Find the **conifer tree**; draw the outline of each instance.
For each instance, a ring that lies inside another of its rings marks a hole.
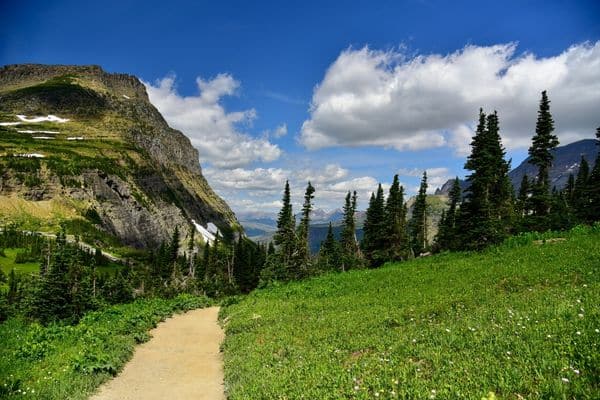
[[[442,218],[440,222],[440,226],[436,240],[436,246],[438,250],[456,250],[458,247],[456,227],[458,210],[458,206],[461,200],[462,194],[458,177],[453,181],[453,185],[449,193],[449,206],[447,210],[443,212]]]
[[[574,197],[573,199],[575,184],[575,180],[574,175],[570,172],[568,179],[567,184],[564,189],[564,192],[566,200],[569,206],[569,207],[573,207],[573,203]]]
[[[428,247],[427,236],[427,205],[426,200],[427,196],[426,193],[428,185],[427,184],[427,173],[424,171],[419,190],[413,208],[413,214],[409,226],[411,238],[412,250],[416,256],[426,251]]]
[[[579,170],[576,178],[573,190],[573,209],[576,216],[580,221],[585,222],[588,218],[588,208],[590,205],[590,201],[588,184],[590,172],[589,171],[589,165],[586,159],[582,155]]]
[[[387,259],[391,261],[399,261],[407,259],[410,253],[410,245],[407,234],[406,219],[407,210],[404,201],[404,188],[399,183],[398,175],[396,174],[390,187],[385,209],[385,226],[387,238]]]
[[[376,195],[372,194],[366,214],[366,219],[363,227],[364,235],[362,243],[362,248],[364,256],[369,263],[370,267],[374,268],[380,266],[385,262],[387,257],[386,244],[386,230],[385,207],[384,192],[381,184],[379,184]]]
[[[355,214],[357,202],[357,194],[355,190],[352,195],[349,191],[345,199],[345,204],[343,210],[343,223],[341,237],[341,255],[342,261],[341,265],[343,271],[360,266],[360,254],[356,237],[356,232]]]
[[[598,151],[594,166],[589,176],[588,183],[588,195],[589,199],[588,214],[588,222],[600,221],[600,127],[598,127],[596,131],[596,143],[598,147]]]
[[[172,263],[176,261],[178,256],[179,246],[180,234],[178,226],[176,226],[173,232],[171,240],[168,247],[169,251],[169,263]]]
[[[514,196],[514,190],[511,182],[508,176],[510,169],[510,161],[505,161],[505,150],[501,143],[499,120],[496,110],[494,113],[487,116],[486,123],[486,144],[488,148],[489,160],[489,169],[491,181],[490,186],[490,201],[492,218],[494,222],[495,228],[501,236],[507,234],[508,224],[512,219],[514,208],[513,200]]]
[[[465,164],[465,168],[473,172],[467,176],[468,187],[465,198],[462,204],[458,225],[458,231],[460,235],[460,247],[466,249],[479,249],[491,243],[496,243],[500,241],[506,236],[512,214],[512,201],[513,195],[507,175],[510,164],[504,160],[504,150],[500,141],[498,118],[496,112],[487,117],[480,108],[479,117],[479,122],[471,144],[472,150]]]
[[[302,210],[302,215],[300,223],[298,227],[297,240],[297,251],[295,264],[294,278],[299,278],[307,276],[310,262],[309,236],[310,222],[310,214],[312,210],[312,201],[314,197],[315,189],[309,181],[308,183],[304,198],[304,202]]]
[[[286,180],[282,202],[283,204],[278,216],[277,225],[277,231],[274,236],[274,242],[279,247],[279,251],[282,257],[282,261],[286,269],[288,268],[291,262],[296,245],[295,224],[295,220],[292,208],[289,182]]]
[[[517,212],[520,217],[524,217],[528,215],[530,210],[529,203],[530,190],[530,186],[528,176],[524,174],[520,185],[517,200]]]
[[[340,267],[340,262],[339,245],[334,235],[333,230],[332,224],[333,223],[329,222],[328,231],[326,237],[326,239],[322,242],[319,253],[319,261],[320,267],[322,271],[338,270]]]
[[[557,147],[559,143],[557,136],[553,134],[554,128],[554,122],[550,110],[550,103],[546,91],[543,91],[537,118],[535,134],[532,140],[532,144],[529,150],[530,158],[528,162],[538,167],[538,171],[537,176],[532,186],[532,192],[531,201],[533,212],[535,216],[546,216],[550,208],[550,198],[549,171],[552,164],[553,158],[551,151]]]

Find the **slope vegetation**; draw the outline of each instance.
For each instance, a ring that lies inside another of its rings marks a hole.
[[[534,241],[532,236],[522,236],[482,253],[456,253],[424,258],[379,269],[327,275],[306,281],[259,290],[222,311],[226,327],[225,356],[226,389],[231,399],[261,399],[418,398],[445,399],[495,397],[505,399],[540,398],[600,398],[600,285],[600,227],[577,228],[565,235],[565,240]]]

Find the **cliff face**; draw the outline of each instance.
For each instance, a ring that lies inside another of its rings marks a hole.
[[[151,246],[169,238],[176,226],[183,232],[187,232],[192,220],[204,225],[212,222],[225,233],[240,229],[234,214],[223,200],[214,193],[202,175],[197,152],[186,136],[170,127],[149,100],[144,85],[132,75],[106,73],[98,66],[11,65],[0,68],[0,196],[31,202],[55,201],[70,209],[69,218],[85,218],[96,227],[119,238],[123,243],[140,247]],[[11,221],[11,213],[0,207],[0,218]]]

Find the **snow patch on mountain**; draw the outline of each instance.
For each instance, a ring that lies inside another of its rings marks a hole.
[[[204,240],[210,244],[211,244],[215,241],[216,235],[219,231],[215,224],[211,222],[208,223],[206,228],[201,225],[192,219],[191,221],[195,228],[197,232],[201,234]]]
[[[29,123],[46,122],[51,122],[64,123],[69,121],[69,119],[59,117],[54,115],[40,116],[29,118],[25,115],[16,115],[16,116],[20,121]]]
[[[39,130],[17,130],[18,133],[22,133],[35,134],[39,133],[44,134],[56,134],[60,133],[59,131],[55,131]]]

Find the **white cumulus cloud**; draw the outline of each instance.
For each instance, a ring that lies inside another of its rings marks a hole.
[[[220,74],[208,81],[198,77],[196,81],[199,93],[197,96],[180,96],[175,88],[175,76],[169,76],[157,81],[153,84],[144,82],[151,102],[157,107],[170,126],[180,130],[189,137],[192,143],[199,151],[201,162],[207,161],[216,166],[224,168],[232,168],[244,166],[254,161],[270,162],[279,158],[281,154],[281,149],[266,138],[256,138],[238,130],[238,125],[249,124],[257,117],[254,109],[232,112],[228,112],[221,103],[222,97],[234,95],[241,84],[229,74]]]
[[[467,153],[474,123],[480,107],[489,112],[495,109],[499,112],[502,136],[505,146],[510,149],[528,147],[534,130],[541,90],[548,90],[557,133],[562,144],[591,136],[599,122],[597,112],[600,107],[600,42],[574,45],[556,56],[540,57],[530,53],[518,54],[514,43],[485,46],[470,45],[453,53],[445,55],[436,54],[407,57],[400,51],[381,51],[368,48],[344,50],[327,70],[321,83],[315,87],[310,109],[310,117],[303,123],[300,134],[300,142],[309,149],[337,146],[358,146],[371,145],[407,150],[415,150],[450,145],[460,154]]]

